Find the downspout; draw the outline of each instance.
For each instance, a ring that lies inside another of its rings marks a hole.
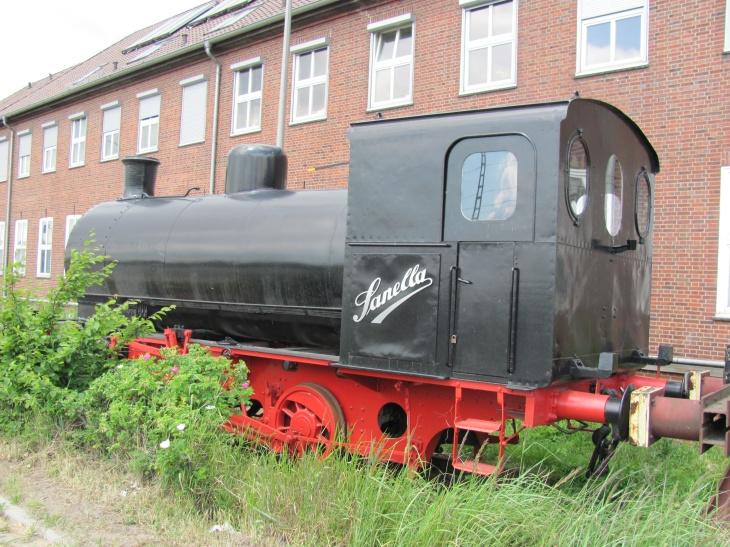
[[[215,189],[216,167],[218,136],[219,100],[220,92],[221,64],[219,60],[212,54],[210,40],[205,40],[204,44],[205,54],[216,64],[214,97],[213,112],[212,134],[211,143],[211,159],[209,179],[209,194],[213,194]]]
[[[13,185],[13,167],[12,160],[14,152],[14,144],[15,132],[7,123],[6,116],[3,115],[0,120],[3,126],[10,131],[10,135],[8,164],[8,173],[6,207],[5,224],[3,237],[4,241],[3,257],[2,258],[3,272],[7,272],[9,263],[10,251],[9,237],[10,233],[11,209]]]
[[[284,149],[285,111],[287,93],[288,73],[288,65],[290,54],[291,19],[292,15],[292,0],[286,0],[285,8],[284,29],[282,55],[281,74],[279,100],[278,108],[277,129],[276,144],[280,149]]]

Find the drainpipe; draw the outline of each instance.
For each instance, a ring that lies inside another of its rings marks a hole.
[[[276,145],[283,150],[284,144],[285,108],[286,104],[288,73],[288,65],[290,54],[291,17],[292,7],[292,0],[286,0],[284,28],[281,73],[279,100],[278,108],[277,133]]]
[[[216,166],[218,136],[219,100],[220,93],[221,65],[220,61],[212,54],[210,41],[205,39],[204,46],[206,55],[216,64],[215,81],[212,133],[211,144],[211,160],[209,180],[209,193],[213,195],[215,188]]]
[[[8,166],[8,173],[6,207],[5,224],[4,232],[3,236],[4,240],[4,247],[2,260],[3,272],[7,272],[8,270],[10,253],[9,255],[10,246],[9,242],[11,215],[11,210],[13,183],[13,167],[12,160],[14,152],[14,145],[15,131],[7,123],[6,116],[3,115],[0,120],[3,126],[10,131]]]

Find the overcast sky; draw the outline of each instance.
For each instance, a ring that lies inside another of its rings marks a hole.
[[[0,98],[4,98],[28,83],[83,61],[132,32],[150,25],[205,2],[205,0],[30,0],[16,1],[4,0],[0,6],[0,19],[2,25],[0,39]]]

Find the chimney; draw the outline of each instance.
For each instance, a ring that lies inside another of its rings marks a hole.
[[[160,163],[158,159],[142,156],[131,156],[121,159],[125,169],[124,178],[124,188],[123,199],[131,199],[149,197],[153,197],[155,192],[156,175]]]

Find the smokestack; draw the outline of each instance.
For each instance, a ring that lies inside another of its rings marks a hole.
[[[132,156],[121,159],[125,169],[124,178],[124,189],[123,198],[127,199],[149,197],[154,197],[155,185],[157,171],[160,163],[158,159],[144,156]]]

